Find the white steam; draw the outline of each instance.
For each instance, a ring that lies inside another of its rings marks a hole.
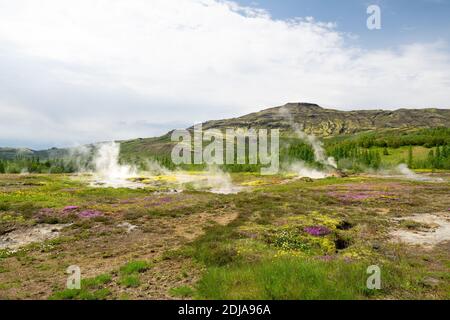
[[[393,168],[374,171],[370,171],[375,175],[380,176],[391,178],[395,178],[406,179],[416,181],[440,182],[445,181],[441,178],[437,177],[433,177],[426,175],[420,175],[409,169],[407,165],[403,163]]]
[[[191,185],[195,190],[206,191],[221,194],[227,194],[238,193],[243,188],[234,185],[230,175],[215,167],[208,167],[208,170],[200,173],[194,173],[179,171],[173,171],[161,166],[158,162],[151,160],[146,161],[144,165],[145,171],[139,171],[136,167],[124,164],[120,164],[119,158],[120,152],[120,144],[115,142],[110,142],[99,145],[94,155],[93,162],[94,170],[92,174],[93,181],[91,183],[92,186],[101,187],[126,188],[134,188],[169,186],[173,189],[179,191],[183,190],[187,184]]]
[[[420,176],[411,170],[410,170],[406,164],[399,164],[395,169],[397,172],[411,180],[422,180],[425,178]]]
[[[418,181],[432,181],[436,182],[445,181],[441,178],[437,177],[433,177],[416,174],[415,172],[408,168],[409,167],[405,164],[399,164],[395,169],[396,172],[400,173],[400,174],[408,179]]]
[[[295,122],[290,112],[285,108],[281,108],[280,111],[281,115],[287,119],[288,119],[290,125],[296,134],[298,138],[302,140],[311,146],[313,150],[314,154],[315,160],[320,163],[330,167],[337,168],[336,160],[332,157],[327,157],[325,150],[323,147],[323,143],[314,135],[305,133],[301,128],[299,124]]]
[[[95,169],[94,176],[95,180],[95,184],[110,187],[131,187],[132,183],[127,179],[137,176],[137,169],[128,165],[123,165],[119,163],[120,144],[113,142],[109,142],[107,143],[102,143],[97,150],[93,160]]]
[[[289,170],[289,171],[294,172],[300,177],[307,177],[313,179],[321,179],[325,178],[329,176],[329,174],[323,171],[320,171],[316,169],[308,167],[303,161],[299,161],[290,165]]]
[[[211,193],[226,194],[235,194],[241,191],[243,188],[233,184],[230,174],[226,173],[221,170],[216,166],[209,166],[204,179],[199,182],[193,184],[201,188],[209,188]]]
[[[82,173],[89,172],[89,168],[88,167],[91,157],[92,157],[93,147],[92,145],[88,146],[84,145],[83,145],[68,149],[69,154],[68,155],[68,159],[65,159],[72,161],[74,165],[77,170],[77,172]]]
[[[280,108],[280,114],[288,120],[291,127],[294,131],[298,138],[305,142],[312,147],[314,154],[314,160],[322,164],[327,168],[337,168],[336,160],[332,157],[327,157],[323,144],[317,137],[311,134],[308,134],[303,131],[298,123],[295,122],[293,118],[291,113],[285,108]],[[289,166],[289,171],[294,172],[300,177],[306,177],[314,179],[322,179],[327,177],[330,175],[327,171],[323,171],[309,167],[302,161],[297,161]]]

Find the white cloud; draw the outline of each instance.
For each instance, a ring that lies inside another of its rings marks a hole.
[[[348,45],[344,34],[340,33],[332,23],[320,23],[311,18],[283,21],[272,19],[267,12],[250,8],[243,8],[232,2],[209,0],[79,0],[75,1],[55,0],[0,0],[0,115],[7,114],[12,106],[21,106],[21,119],[15,120],[0,116],[0,144],[12,141],[14,136],[33,143],[44,140],[59,144],[155,135],[177,124],[188,125],[195,121],[238,115],[291,101],[306,101],[339,108],[449,107],[450,98],[450,53],[445,43],[415,44],[384,50],[366,50]],[[38,114],[44,121],[31,121]]]

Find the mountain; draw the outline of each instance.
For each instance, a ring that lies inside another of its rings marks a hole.
[[[323,108],[316,104],[306,103],[289,103],[282,106],[267,109],[235,118],[208,121],[203,124],[203,129],[250,128],[280,128],[282,132],[289,134],[292,130],[290,120],[298,124],[307,133],[322,137],[343,136],[366,132],[402,131],[403,134],[426,128],[450,127],[450,110],[430,108],[426,109],[399,109],[394,111],[378,110],[343,111]],[[147,156],[156,156],[170,153],[173,144],[170,140],[170,133],[157,138],[137,139],[122,142],[122,154],[129,158],[134,155]]]
[[[323,137],[345,134],[351,134],[359,132],[386,129],[410,129],[444,127],[450,127],[450,109],[401,109],[393,111],[379,110],[371,110],[343,111],[323,108],[315,104],[303,103],[289,103],[285,105],[267,109],[240,117],[231,119],[209,121],[202,125],[204,129],[215,128],[236,127],[279,128],[283,130],[290,130],[291,126],[286,111],[290,114],[292,120],[299,125],[307,133]]]
[[[203,124],[203,129],[248,128],[279,128],[286,133],[292,130],[289,117],[307,133],[322,137],[354,134],[362,132],[374,132],[397,129],[404,131],[412,131],[423,128],[432,128],[443,127],[450,128],[450,109],[437,109],[433,108],[421,109],[400,109],[392,111],[384,110],[369,110],[343,111],[323,108],[316,104],[306,103],[289,103],[282,106],[267,109],[235,118],[208,121]],[[135,155],[144,156],[155,156],[170,153],[173,144],[170,140],[170,133],[160,137],[135,139],[125,141],[121,141],[122,153],[126,158]],[[37,151],[26,149],[0,148],[0,159],[13,159],[16,155],[31,156],[43,158],[56,158],[68,154],[68,149],[53,149]]]
[[[45,150],[34,150],[27,148],[4,148],[0,147],[0,159],[8,160],[12,160],[18,157],[23,158],[38,158],[42,160],[45,159],[60,159],[65,157],[70,156],[72,149],[68,148],[52,148]],[[88,145],[84,147],[90,147],[93,151],[93,145]]]
[[[32,156],[36,152],[35,151],[30,149],[24,148],[4,148],[0,147],[0,159],[8,159],[6,160],[15,159],[18,155],[26,157]]]

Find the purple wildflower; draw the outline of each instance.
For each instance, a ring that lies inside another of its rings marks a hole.
[[[161,198],[157,200],[157,204],[163,204],[171,202],[173,200],[169,197],[163,197],[165,198]]]
[[[326,235],[331,233],[330,229],[326,228],[328,227],[320,226],[314,226],[310,227],[305,227],[304,230],[307,233],[314,236],[321,236]]]
[[[79,206],[67,206],[63,208],[63,212],[69,212],[79,209]]]
[[[103,214],[102,212],[94,210],[85,210],[79,213],[78,212],[78,216],[82,218],[92,218],[102,216]]]

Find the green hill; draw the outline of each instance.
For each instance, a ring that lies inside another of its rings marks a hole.
[[[450,110],[430,108],[424,109],[371,110],[343,111],[323,108],[315,104],[305,103],[289,103],[282,106],[267,109],[235,118],[208,121],[203,124],[203,129],[250,128],[280,128],[282,133],[282,144],[288,145],[295,150],[286,150],[287,155],[309,154],[300,141],[293,143],[293,133],[290,120],[295,122],[306,133],[316,135],[324,140],[327,151],[338,158],[342,154],[346,156],[357,148],[380,148],[383,152],[391,155],[389,162],[392,162],[392,150],[407,146],[415,146],[425,148],[430,148],[439,145],[450,145]],[[168,165],[170,153],[174,144],[170,139],[170,132],[160,137],[143,138],[121,141],[121,159],[130,162],[138,162],[145,159],[152,158]],[[13,160],[19,158],[60,159],[71,156],[71,149],[56,149],[40,150],[5,148],[0,148],[0,159]],[[421,149],[421,161],[425,158],[426,150]],[[93,150],[95,144],[87,146]],[[382,149],[391,148],[391,152]],[[403,152],[400,158],[404,158]]]
[[[401,109],[393,111],[373,110],[345,111],[326,109],[314,104],[302,103],[289,103],[283,106],[267,109],[236,118],[203,122],[203,129],[248,128],[280,128],[285,136],[292,136],[292,130],[289,120],[280,110],[286,109],[291,115],[294,122],[298,124],[306,133],[318,136],[334,142],[340,139],[347,140],[365,138],[366,134],[374,136],[373,139],[380,137],[393,140],[397,137],[414,137],[421,134],[422,139],[428,141],[430,134],[422,130],[437,128],[450,128],[450,110],[444,109]],[[169,154],[173,144],[170,140],[170,133],[157,138],[137,139],[122,142],[122,152],[125,157],[130,159],[133,155],[143,157]],[[399,146],[405,144],[399,142]]]

